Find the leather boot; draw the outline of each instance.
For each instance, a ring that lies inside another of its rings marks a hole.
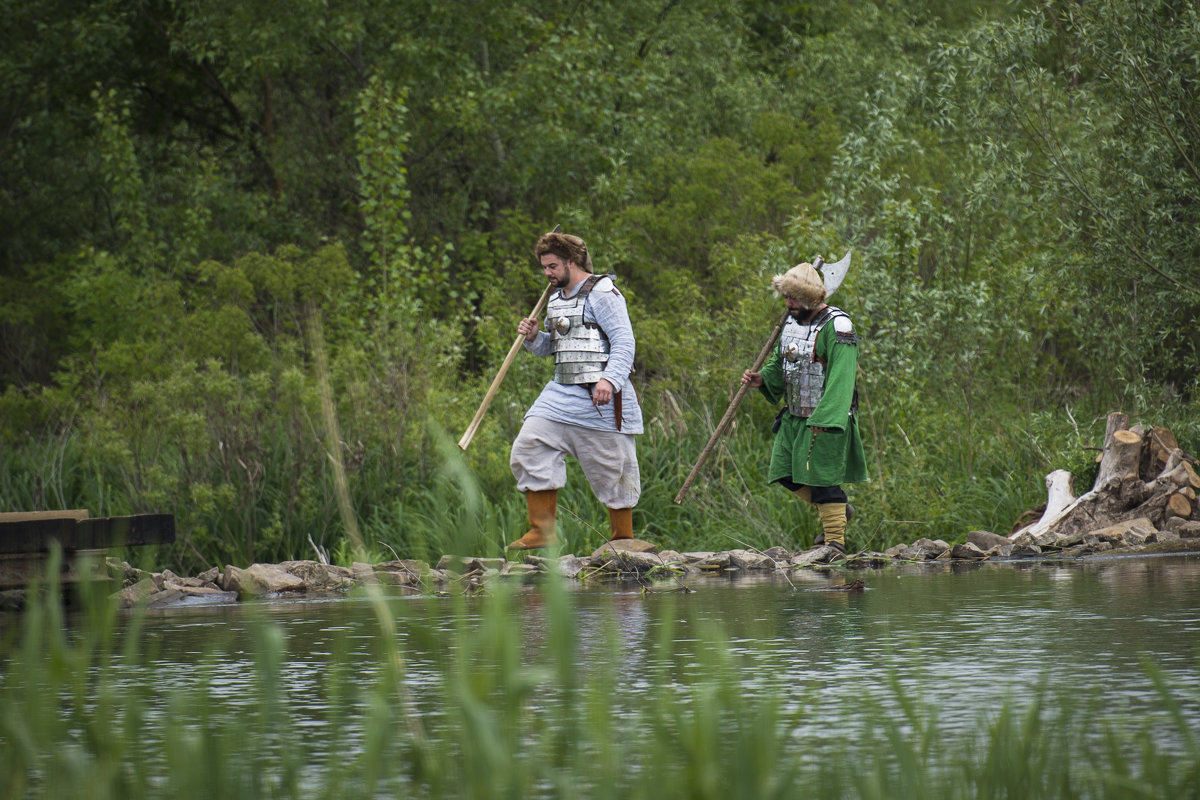
[[[817,505],[818,514],[822,525],[825,546],[833,547],[845,554],[845,533],[847,518],[847,503],[823,503]]]
[[[507,549],[520,550],[527,550],[545,547],[555,543],[555,526],[557,503],[557,489],[537,491],[526,491],[529,520],[531,527],[522,537],[509,545]]]
[[[633,539],[632,524],[632,508],[616,509],[608,508],[611,534],[610,541]]]

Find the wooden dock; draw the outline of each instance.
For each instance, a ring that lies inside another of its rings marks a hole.
[[[106,551],[113,548],[172,543],[175,539],[175,523],[173,514],[143,514],[130,516],[91,518],[86,509],[48,512],[16,512],[0,513],[0,589],[22,588],[43,575],[49,555],[55,543],[61,548],[63,559],[60,569],[60,581],[70,583],[82,580],[108,580],[103,568]]]

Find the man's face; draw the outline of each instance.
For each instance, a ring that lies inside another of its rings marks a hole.
[[[558,288],[569,288],[571,272],[569,264],[574,263],[565,261],[559,256],[548,253],[541,255],[540,260],[546,279]]]
[[[811,313],[810,310],[803,307],[798,300],[790,297],[785,297],[785,303],[791,317],[799,321],[805,319]]]

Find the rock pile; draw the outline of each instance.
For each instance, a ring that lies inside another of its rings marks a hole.
[[[483,591],[488,581],[519,579],[549,573],[580,581],[635,580],[645,584],[672,580],[685,590],[684,577],[741,574],[785,574],[798,569],[876,568],[899,562],[935,562],[1087,555],[1123,548],[1129,552],[1147,552],[1157,543],[1172,551],[1200,549],[1200,523],[1179,524],[1174,531],[1158,531],[1144,518],[1069,538],[1052,540],[1022,533],[1014,539],[984,531],[971,531],[964,543],[954,545],[924,538],[879,552],[861,552],[844,557],[833,548],[819,547],[795,553],[779,545],[764,551],[742,549],[696,552],[665,551],[639,539],[605,544],[588,556],[565,555],[557,557],[526,554],[523,561],[444,555],[435,566],[419,560],[398,560],[374,564],[356,563],[348,568],[306,560],[211,569],[194,577],[181,577],[169,571],[147,573],[110,558],[107,565],[111,576],[123,586],[114,596],[121,605],[157,607],[194,604],[234,603],[240,600],[267,597],[313,597],[335,595],[373,583],[404,594],[433,594]]]

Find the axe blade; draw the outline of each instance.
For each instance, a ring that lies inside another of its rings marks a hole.
[[[851,261],[851,251],[848,250],[845,256],[839,261],[833,264],[823,263],[819,266],[826,290],[826,299],[833,295],[842,283],[848,271]]]

